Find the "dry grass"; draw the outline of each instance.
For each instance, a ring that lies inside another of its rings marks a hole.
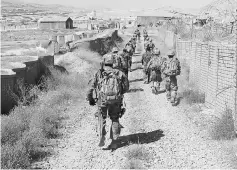
[[[42,48],[38,47],[33,48],[33,47],[31,48],[22,48],[9,50],[3,53],[0,54],[3,56],[37,56],[39,54],[44,53],[42,54],[46,53],[46,50]]]
[[[146,163],[151,157],[150,153],[141,145],[132,145],[128,151],[126,155],[127,159],[128,157],[128,162],[126,163],[124,168],[127,169],[144,169],[144,163]]]
[[[189,105],[201,103],[205,103],[205,94],[200,92],[196,86],[194,85],[196,84],[189,83],[189,78],[190,68],[187,60],[183,59],[185,60],[180,60],[181,66],[181,74],[178,78],[179,86],[179,93],[181,97],[182,99],[183,97],[184,102]]]
[[[182,92],[182,96],[185,100],[186,103],[190,105],[200,103],[205,103],[205,94],[200,92],[196,89],[195,88],[191,88],[189,89],[188,89]]]
[[[39,86],[36,86],[27,93],[28,96],[23,96],[19,101],[19,105],[13,109],[9,116],[2,116],[1,127],[1,168],[7,169],[24,168],[28,168],[32,162],[47,156],[50,152],[49,148],[46,147],[51,139],[59,137],[59,129],[64,125],[62,120],[69,116],[65,111],[69,108],[72,103],[84,98],[86,89],[88,85],[88,79],[95,71],[95,64],[90,67],[90,72],[76,73],[71,73],[67,75],[52,69],[52,76],[45,79],[43,86],[44,90],[39,90]],[[84,56],[93,56],[93,53],[87,52],[86,54],[82,53],[77,57]],[[29,100],[32,96],[36,96],[33,100]],[[22,94],[25,94],[24,89],[22,87]],[[93,59],[89,59],[93,63]],[[30,104],[28,106],[24,103]]]
[[[190,112],[196,112],[189,118],[195,120],[201,125],[201,126],[204,130],[208,130],[208,133],[211,138],[215,140],[224,140],[233,139],[235,136],[233,112],[232,110],[226,108],[226,110],[221,114],[221,118],[214,117],[210,115],[203,115],[201,105],[198,105],[205,103],[205,94],[200,92],[196,86],[194,85],[196,84],[189,83],[189,68],[188,61],[184,60],[181,61],[182,74],[179,79],[181,86],[181,95],[185,103],[192,107],[189,108],[192,108]]]
[[[212,139],[219,140],[228,140],[236,138],[235,133],[234,123],[233,114],[232,110],[228,109],[226,109],[222,114],[221,118],[216,121],[213,128],[212,129],[210,133]]]

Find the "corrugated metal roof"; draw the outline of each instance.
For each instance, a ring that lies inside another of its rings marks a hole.
[[[38,20],[40,21],[37,22],[66,22],[67,19],[71,17],[65,17],[55,16],[53,17],[44,17]]]
[[[163,11],[159,10],[160,11],[150,11],[144,12],[140,14],[136,15],[139,16],[150,16],[165,17],[174,17],[174,14],[167,11]]]

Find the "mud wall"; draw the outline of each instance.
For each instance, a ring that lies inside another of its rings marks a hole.
[[[47,74],[49,70],[49,67],[54,66],[54,56],[50,55],[42,55],[40,56],[22,56],[6,57],[2,57],[1,66],[1,84],[2,82],[1,91],[1,114],[6,114],[15,106],[17,102],[16,99],[19,94],[20,94],[18,90],[21,85],[26,86],[37,85],[39,81],[41,76]]]
[[[105,36],[101,38],[97,38],[93,40],[90,40],[89,44],[89,48],[93,51],[95,51],[99,53],[101,55],[103,55],[111,51],[113,47],[118,47],[117,43],[122,41],[121,37],[118,36],[118,30],[114,30],[112,33],[108,34]]]
[[[18,93],[19,86],[19,82],[24,83],[22,84],[26,86],[33,85],[37,85],[42,75],[49,74],[50,72],[49,68],[54,66],[54,55],[47,53],[45,54],[39,54],[39,56],[6,56],[1,57],[1,79],[2,83],[1,90],[1,114],[7,114],[14,107],[16,103],[16,99],[14,95],[16,96],[21,93]],[[86,43],[85,42],[89,42],[90,47],[93,51],[97,51],[102,55],[110,51],[112,47],[117,46],[115,42],[122,41],[118,34],[117,30],[114,31],[108,30],[108,32],[105,32],[106,35],[97,35],[97,37],[104,37],[102,38],[98,38],[92,37],[96,34],[94,32],[84,33],[86,32],[81,32],[76,35],[53,35],[53,40],[58,43],[58,40],[62,44],[67,42],[65,41],[72,41],[73,44],[79,41],[83,42],[80,46]],[[52,39],[52,35],[48,38]],[[84,36],[78,36],[82,34]]]

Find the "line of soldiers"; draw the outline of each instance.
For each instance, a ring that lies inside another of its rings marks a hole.
[[[140,29],[136,29],[133,35],[133,37],[137,38],[138,41],[140,41],[140,38],[141,34],[139,30]]]
[[[111,53],[105,54],[102,58],[101,67],[94,76],[94,77],[90,82],[90,88],[87,93],[87,99],[89,102],[89,104],[93,106],[97,104],[99,110],[95,114],[95,118],[102,114],[103,122],[102,136],[100,139],[99,146],[102,147],[105,145],[105,140],[106,132],[105,128],[107,115],[112,120],[111,128],[111,132],[110,136],[111,142],[106,148],[114,150],[117,148],[118,136],[119,138],[122,126],[119,122],[119,118],[121,118],[125,112],[123,97],[124,95],[129,89],[128,72],[131,71],[132,57],[135,51],[136,45],[136,38],[133,36],[121,51],[116,47],[113,48]],[[96,97],[92,96],[95,92]]]
[[[121,51],[116,47],[113,48],[111,53],[105,54],[102,58],[101,67],[94,76],[94,77],[90,82],[90,88],[87,94],[87,99],[92,106],[97,104],[98,110],[95,115],[97,117],[102,114],[103,123],[102,136],[100,139],[99,146],[102,147],[105,145],[105,140],[106,132],[105,128],[107,115],[112,120],[110,138],[111,142],[106,148],[114,150],[118,147],[118,142],[122,126],[119,122],[119,118],[121,118],[125,111],[123,98],[125,93],[128,92],[129,88],[128,73],[132,71],[131,69],[132,61],[132,56],[135,52],[137,37],[133,36]],[[167,99],[171,101],[172,105],[177,105],[177,91],[178,89],[176,76],[180,74],[180,64],[177,58],[174,57],[175,54],[173,50],[170,50],[167,55],[169,57],[160,57],[160,51],[157,47],[156,49],[155,46],[151,39],[147,35],[144,49],[145,47],[145,52],[142,56],[142,64],[144,69],[145,77],[145,83],[150,83],[150,78],[152,82],[152,89],[153,93],[158,93],[162,80],[166,80],[166,89]]]
[[[177,84],[177,78],[176,76],[180,75],[181,69],[179,60],[175,57],[175,52],[172,48],[167,52],[167,56],[163,57],[160,56],[160,49],[156,48],[150,37],[149,39],[147,32],[143,31],[143,33],[145,32],[145,40],[144,45],[145,51],[143,55],[142,56],[142,62],[145,82],[143,83],[148,84],[152,81],[152,86],[151,86],[153,94],[158,94],[160,91],[160,84],[164,79],[165,83],[166,93],[167,100],[171,102],[172,106],[173,106],[177,105],[178,101],[177,96],[178,85]]]

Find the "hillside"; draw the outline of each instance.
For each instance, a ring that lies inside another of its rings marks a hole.
[[[32,3],[25,3],[21,1],[17,0],[3,0],[1,4],[2,8],[2,15],[3,17],[14,16],[18,16],[26,14],[30,15],[51,14],[63,14],[76,13],[81,14],[79,13],[87,12],[87,10],[82,8],[77,8],[69,6],[58,5],[58,4],[47,5]]]
[[[207,13],[211,16],[213,17],[222,19],[227,18],[231,18],[231,20],[233,20],[235,13],[236,8],[237,10],[237,0],[216,0],[205,6],[200,10],[200,14],[202,15],[206,15],[204,14]]]

